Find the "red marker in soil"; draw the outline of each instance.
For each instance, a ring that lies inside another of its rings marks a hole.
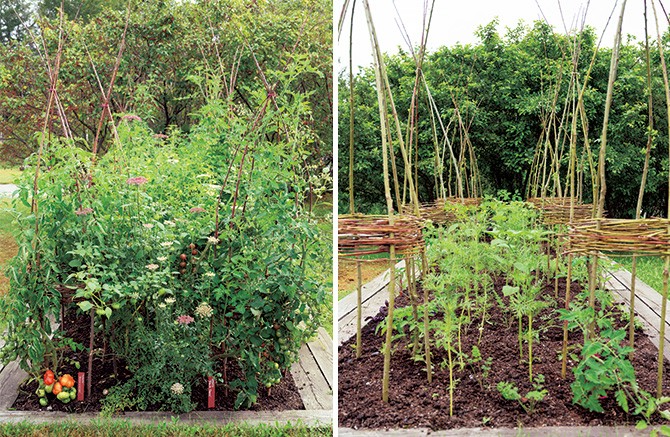
[[[208,379],[208,408],[213,409],[211,408],[215,408],[215,382],[213,378],[214,377],[209,376]]]
[[[85,377],[85,372],[79,372],[78,374],[77,395],[77,401],[83,401],[84,399]]]

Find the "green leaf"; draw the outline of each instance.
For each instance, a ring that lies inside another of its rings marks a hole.
[[[112,309],[110,307],[106,307],[105,310],[105,314],[108,319],[111,317],[112,313]]]
[[[664,436],[670,436],[670,426],[666,425],[662,425],[660,429],[660,433]]]
[[[620,407],[627,413],[629,412],[629,407],[627,398],[623,390],[620,389],[615,392],[615,398]]]
[[[504,296],[509,296],[511,295],[519,292],[519,287],[516,287],[505,285],[502,289]]]
[[[648,425],[646,421],[645,420],[641,420],[639,421],[638,421],[635,427],[638,430],[643,430],[647,429]]]
[[[82,311],[86,312],[93,308],[93,306],[91,302],[87,301],[82,301],[77,304],[80,308]]]

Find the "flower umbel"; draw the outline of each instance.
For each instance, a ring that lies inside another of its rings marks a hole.
[[[127,179],[126,182],[129,185],[135,185],[139,186],[144,184],[148,182],[148,180],[144,177],[139,176],[141,177],[132,177]]]
[[[194,207],[189,210],[192,213],[200,213],[205,212],[205,209],[204,209],[200,207]]]
[[[122,117],[123,120],[128,121],[139,121],[143,120],[138,116],[133,114],[127,114]]]
[[[81,208],[77,210],[76,209],[75,213],[77,216],[81,216],[86,215],[93,213],[94,210],[91,208]]]
[[[151,263],[153,264],[147,264],[146,268],[152,271],[154,271],[159,268],[159,265]]]
[[[209,236],[208,239],[207,238],[209,244],[213,244],[214,245],[219,244],[220,240],[220,239],[213,236]]]
[[[170,389],[172,393],[176,395],[180,395],[183,394],[184,390],[184,386],[180,383],[174,383],[171,387]]]
[[[213,308],[206,302],[201,302],[195,310],[195,314],[203,318],[208,318],[212,316],[213,314]]]
[[[180,324],[187,325],[195,321],[196,320],[192,317],[188,315],[181,315],[183,316],[179,316],[176,321]]]

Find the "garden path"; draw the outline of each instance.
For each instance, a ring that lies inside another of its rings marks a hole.
[[[658,292],[638,278],[636,278],[635,293],[635,308],[638,319],[643,323],[645,333],[649,336],[652,343],[658,348],[659,345],[662,297]],[[612,292],[617,301],[624,304],[626,308],[630,308],[630,294],[632,274],[627,270],[621,269],[608,271],[609,275],[606,279],[605,287]],[[664,357],[670,361],[670,324],[666,318],[665,322],[666,326],[665,336]]]
[[[13,184],[0,184],[0,197],[11,197],[16,189],[17,189],[17,186]]]

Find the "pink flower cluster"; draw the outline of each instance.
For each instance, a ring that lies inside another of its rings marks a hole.
[[[179,316],[176,321],[180,324],[187,325],[195,321],[196,320],[192,317],[188,315],[181,315],[183,316]]]
[[[144,184],[149,181],[144,177],[131,177],[126,180],[127,185],[135,185],[139,186]]]
[[[168,135],[162,134],[163,133],[158,133],[154,135],[154,138],[159,139],[165,139],[169,138]]]
[[[132,114],[127,114],[122,117],[122,120],[129,121],[142,121],[142,120],[139,116]]]
[[[94,210],[91,208],[81,208],[77,210],[76,209],[75,213],[77,216],[81,216],[86,215],[93,213]]]
[[[205,212],[205,209],[204,209],[200,207],[194,207],[189,210],[192,213],[200,213]]]

